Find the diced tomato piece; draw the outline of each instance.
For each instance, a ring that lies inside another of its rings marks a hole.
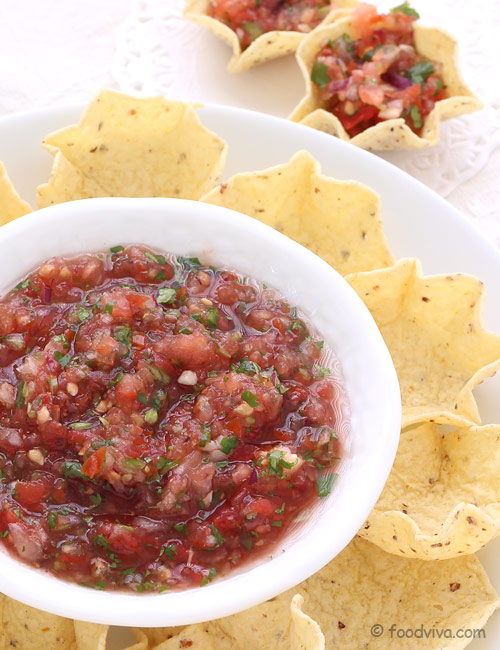
[[[104,463],[106,455],[106,447],[102,446],[90,456],[85,461],[82,466],[82,473],[92,479],[100,472]]]
[[[19,481],[16,483],[15,492],[16,498],[24,507],[31,507],[43,501],[49,493],[49,487],[46,480],[33,480],[31,481]]]

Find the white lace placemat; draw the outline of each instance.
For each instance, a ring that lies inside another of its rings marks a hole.
[[[303,82],[292,55],[238,75],[225,72],[230,50],[211,34],[182,18],[183,0],[65,0],[44,0],[3,0],[0,6],[0,115],[29,108],[77,101],[86,102],[100,87],[109,86],[126,91],[140,91],[146,94],[162,93],[172,98],[229,104],[286,117],[303,94]],[[475,222],[477,226],[500,246],[500,118],[500,84],[498,80],[498,35],[500,31],[500,3],[492,0],[413,0],[424,23],[444,26],[460,42],[460,62],[466,81],[485,103],[485,110],[443,123],[440,146],[415,152],[386,153],[383,157],[405,170],[445,197]],[[379,0],[376,4],[385,10],[396,4],[396,0]]]

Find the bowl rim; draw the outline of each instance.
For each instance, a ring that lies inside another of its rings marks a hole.
[[[219,206],[181,199],[159,198],[101,198],[83,200],[51,206],[19,218],[0,229],[0,249],[21,237],[36,237],[37,230],[49,235],[56,226],[69,227],[69,219],[84,219],[89,228],[89,212],[112,215],[140,209],[144,219],[150,219],[155,210],[174,210],[176,219],[197,219],[200,213],[210,220],[212,227],[235,229],[248,237],[252,236],[280,253],[285,252],[294,260],[301,260],[310,269],[327,277],[329,285],[349,297],[350,307],[361,323],[370,345],[384,389],[379,391],[381,426],[386,435],[376,442],[371,441],[373,456],[372,468],[367,466],[363,481],[364,507],[346,514],[341,534],[332,545],[322,542],[328,540],[332,522],[322,514],[314,525],[317,541],[313,553],[301,558],[295,542],[291,549],[270,561],[261,563],[246,571],[197,589],[159,594],[132,594],[114,591],[94,591],[66,582],[26,565],[4,552],[0,553],[0,589],[10,596],[36,608],[72,618],[105,624],[147,627],[196,623],[229,615],[260,603],[298,584],[320,569],[342,550],[356,534],[381,492],[391,468],[398,445],[401,417],[399,383],[390,355],[374,320],[361,300],[347,282],[329,265],[307,249],[266,225],[245,215]],[[32,271],[20,261],[18,278]],[[139,239],[142,223],[137,222]],[[45,260],[42,254],[37,264]],[[5,286],[2,295],[11,287]],[[67,253],[54,251],[53,255]],[[290,571],[290,560],[294,568]]]

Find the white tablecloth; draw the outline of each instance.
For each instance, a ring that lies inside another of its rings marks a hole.
[[[286,117],[303,94],[303,81],[292,55],[239,75],[228,75],[225,69],[230,50],[215,37],[181,17],[183,0],[7,0],[0,2],[0,115],[58,103],[85,102],[101,87],[112,87],[127,91],[141,91],[148,94],[162,93],[172,98],[230,104]],[[500,246],[500,92],[499,61],[500,3],[496,0],[413,0],[423,22],[446,27],[460,42],[460,62],[466,81],[485,103],[485,110],[443,123],[440,146],[416,152],[387,153],[383,156],[421,180],[455,205]],[[376,5],[386,9],[398,3],[394,0],[380,0]]]

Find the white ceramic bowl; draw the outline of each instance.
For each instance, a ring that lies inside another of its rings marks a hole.
[[[212,205],[176,199],[138,199],[104,198],[60,204],[25,216],[0,229],[0,295],[4,295],[11,287],[48,257],[109,249],[112,245],[137,243],[177,254],[200,256],[203,262],[239,271],[275,288],[301,309],[334,352],[341,366],[351,411],[349,444],[339,471],[339,477],[329,497],[321,501],[311,517],[295,532],[285,538],[275,554],[202,588],[159,594],[139,594],[96,591],[68,583],[21,563],[0,547],[0,591],[31,606],[71,618],[115,625],[158,626],[182,625],[223,617],[260,603],[297,584],[320,569],[345,547],[361,526],[379,496],[391,468],[399,439],[401,410],[398,381],[390,356],[374,321],[362,302],[344,279],[326,263],[306,249],[265,225],[244,215]]]

